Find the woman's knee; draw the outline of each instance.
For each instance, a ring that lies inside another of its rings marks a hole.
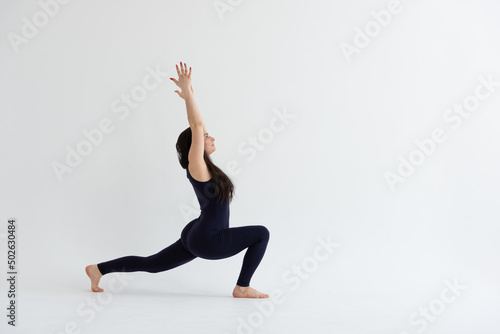
[[[270,233],[266,226],[259,225],[258,228],[259,228],[259,232],[263,240],[269,241]]]

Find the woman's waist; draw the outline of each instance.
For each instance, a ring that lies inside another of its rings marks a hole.
[[[220,208],[209,208],[207,209],[202,209],[200,213],[200,218],[217,219],[229,219],[229,211],[228,209]]]
[[[214,230],[218,230],[222,229],[230,227],[229,226],[229,217],[225,215],[217,215],[211,214],[201,213],[198,219],[197,225],[197,229]]]

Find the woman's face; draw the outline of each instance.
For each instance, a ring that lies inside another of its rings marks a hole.
[[[204,128],[204,148],[207,155],[209,155],[213,153],[216,149],[214,143],[214,141],[215,139],[209,135],[205,127]]]

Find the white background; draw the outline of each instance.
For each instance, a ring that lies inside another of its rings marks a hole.
[[[440,297],[448,279],[467,287],[424,329],[429,333],[497,333],[500,329],[493,319],[500,295],[498,190],[500,183],[498,159],[500,86],[454,129],[443,117],[447,110],[473,94],[481,76],[500,83],[499,4],[493,0],[445,1],[399,1],[399,13],[365,46],[347,58],[340,47],[346,43],[354,46],[357,31],[376,21],[371,13],[386,9],[390,1],[232,1],[231,9],[220,14],[212,1],[75,1],[58,5],[58,12],[25,43],[14,46],[11,40],[42,8],[38,1],[2,2],[0,12],[0,86],[1,180],[0,203],[1,269],[7,274],[6,220],[14,216],[18,224],[18,332],[31,326],[45,333],[62,331],[66,322],[76,319],[84,332],[98,332],[96,322],[85,323],[74,310],[92,294],[84,266],[128,255],[149,256],[178,240],[182,228],[199,214],[195,193],[177,159],[175,145],[178,136],[188,125],[184,101],[173,91],[179,89],[167,77],[178,77],[174,67],[181,61],[192,67],[195,97],[209,134],[215,137],[216,150],[211,159],[234,180],[236,196],[231,206],[230,226],[265,225],[272,232],[267,251],[251,282],[256,289],[267,292],[277,289],[286,292],[287,300],[254,331],[265,333],[341,332],[346,333],[416,333],[420,327],[408,322],[411,315]],[[219,262],[199,259],[171,271],[157,274],[136,273],[121,295],[147,295],[141,302],[150,305],[153,294],[162,294],[161,306],[175,293],[190,295],[190,307],[206,309],[197,296],[230,296],[245,252]],[[384,175],[388,172],[397,173],[400,155],[406,159],[419,148],[414,141],[428,139],[435,128],[443,129],[447,137],[393,192]],[[95,129],[103,119],[110,119],[114,127],[80,164],[58,178],[53,163],[66,164],[67,147],[74,149],[86,139],[82,131]],[[150,67],[169,74],[122,120],[111,104],[141,84]],[[312,268],[295,291],[290,280],[292,266],[309,266],[320,237],[340,244],[332,255]],[[121,303],[115,300],[97,316],[100,329],[116,326],[110,319],[119,319],[131,309],[115,314]],[[226,333],[237,328],[237,319],[255,310],[254,304],[236,301],[237,313],[224,315]],[[178,332],[190,332],[192,309],[173,308],[170,313]],[[140,330],[147,323],[157,332],[161,331],[151,321],[151,309],[119,331]],[[270,130],[278,112],[292,115],[279,132]],[[195,332],[219,332],[216,312],[203,329]],[[53,308],[36,305],[62,293],[76,298],[52,300]],[[6,281],[2,278],[1,310],[7,305]],[[256,137],[260,147],[250,156],[251,137]],[[237,171],[228,167],[231,160],[239,163]],[[100,283],[104,288],[112,276],[104,276]]]

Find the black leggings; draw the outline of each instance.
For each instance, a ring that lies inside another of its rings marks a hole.
[[[239,277],[236,284],[242,287],[248,287],[253,274],[263,258],[269,239],[269,231],[265,226],[257,225],[228,228],[220,230],[207,229],[195,219],[188,224],[182,231],[181,238],[169,246],[157,253],[146,257],[136,256],[127,256],[96,264],[103,275],[113,272],[126,272],[143,271],[154,273],[166,271],[191,261],[197,257],[208,259],[221,259],[230,257],[237,254],[246,248],[248,248],[245,254]]]

